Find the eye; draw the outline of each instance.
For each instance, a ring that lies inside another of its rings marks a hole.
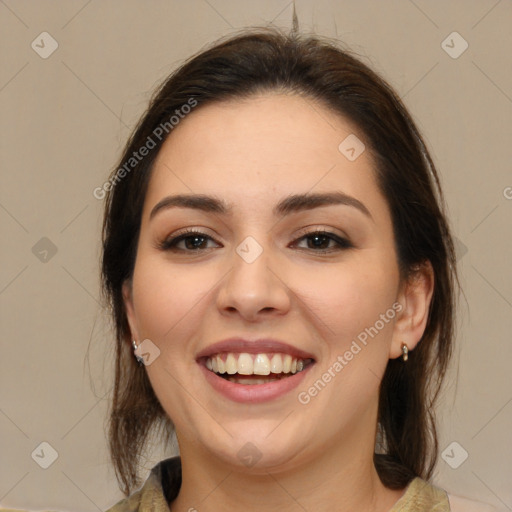
[[[317,253],[329,253],[348,249],[354,247],[348,240],[333,233],[323,230],[316,230],[304,235],[291,244],[301,249],[311,250]],[[177,235],[166,239],[158,243],[157,247],[161,250],[165,251],[184,252],[201,252],[215,247],[208,247],[208,242],[212,242],[218,246],[220,245],[210,236],[202,232],[194,230],[188,230]],[[306,247],[300,247],[299,242],[306,241]]]
[[[348,249],[354,247],[352,243],[346,239],[325,230],[317,230],[306,234],[295,241],[294,244],[297,245],[297,242],[306,241],[306,245],[305,249],[309,249],[319,253],[328,253]]]
[[[158,248],[165,251],[174,251],[197,252],[211,248],[213,247],[206,247],[207,241],[211,241],[217,244],[217,243],[212,237],[202,232],[193,230],[189,230],[176,236],[168,238],[158,243]],[[180,244],[182,244],[180,248]]]

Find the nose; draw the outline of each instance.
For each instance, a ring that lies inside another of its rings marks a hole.
[[[290,299],[291,293],[285,282],[285,278],[279,270],[276,259],[270,257],[270,249],[264,249],[255,259],[247,258],[239,245],[239,251],[234,253],[231,259],[231,267],[220,284],[217,296],[217,306],[222,315],[239,315],[248,321],[254,322],[260,319],[267,319],[271,316],[278,316],[286,314],[289,310],[291,301]]]

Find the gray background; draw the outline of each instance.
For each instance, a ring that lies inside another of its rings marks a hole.
[[[0,0],[1,63],[0,67],[1,157],[0,229],[3,249],[0,270],[0,312],[2,343],[0,362],[0,503],[6,507],[83,511],[103,510],[122,497],[108,462],[104,426],[111,385],[112,331],[99,302],[99,241],[103,202],[94,198],[93,189],[102,185],[113,166],[130,131],[145,108],[152,88],[184,59],[213,40],[248,25],[274,25],[287,28],[291,25],[292,5],[289,0],[89,1],[28,1]],[[462,300],[456,351],[458,364],[453,364],[439,410],[441,433],[440,457],[435,482],[453,493],[488,502],[503,510],[512,510],[512,388],[510,379],[512,310],[511,235],[512,191],[512,66],[512,4],[511,0],[435,1],[357,1],[297,0],[300,28],[343,40],[396,88],[422,129],[441,174],[455,234],[466,301]],[[147,470],[161,457],[174,452],[171,446],[164,453],[157,448],[147,454]],[[46,30],[58,44],[57,50],[46,58],[39,56],[52,48]],[[52,461],[52,448],[59,457],[46,469],[39,467]]]

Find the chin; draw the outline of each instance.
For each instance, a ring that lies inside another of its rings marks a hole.
[[[222,431],[221,438],[217,439],[210,435],[203,441],[205,448],[212,453],[215,459],[238,472],[263,475],[285,471],[299,465],[301,460],[306,458],[306,454],[311,446],[303,436],[277,428],[273,433],[266,420],[263,425],[255,421],[250,427],[245,422],[238,432],[230,431],[233,437],[227,436],[224,430],[220,427]],[[274,429],[281,419],[274,422]]]

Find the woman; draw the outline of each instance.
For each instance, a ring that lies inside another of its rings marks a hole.
[[[453,245],[437,173],[420,134],[399,98],[383,80],[349,53],[327,41],[266,30],[231,37],[189,60],[163,83],[133,134],[109,182],[104,223],[102,275],[105,294],[111,305],[117,334],[116,377],[110,421],[110,452],[126,498],[110,511],[349,510],[451,510],[446,493],[428,483],[436,461],[437,443],[433,406],[451,354],[457,280]],[[181,455],[158,464],[139,492],[137,463],[151,432],[160,433],[166,441],[174,428]]]

